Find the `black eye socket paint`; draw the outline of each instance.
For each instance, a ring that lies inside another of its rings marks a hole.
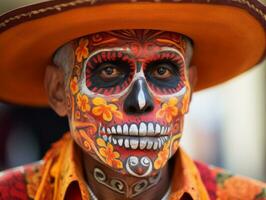
[[[86,66],[86,85],[89,90],[102,94],[107,95],[115,94],[119,93],[125,89],[130,83],[133,78],[135,66],[130,56],[122,52],[116,51],[105,51],[97,54],[92,57],[87,61]],[[105,79],[101,76],[102,70],[106,70],[106,67],[110,67],[116,70],[120,75],[113,78]]]
[[[160,54],[146,62],[145,65],[144,73],[148,83],[152,90],[160,94],[166,94],[164,95],[175,93],[182,89],[184,87],[185,83],[184,67],[184,63],[182,59],[178,54],[170,52],[161,52]],[[166,78],[160,78],[160,76],[155,76],[153,72],[158,69],[159,66],[163,66],[169,71],[167,72],[171,74]]]

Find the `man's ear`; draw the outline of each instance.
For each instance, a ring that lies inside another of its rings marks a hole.
[[[67,112],[66,99],[64,85],[64,79],[65,79],[64,75],[64,71],[62,68],[52,65],[48,65],[46,68],[44,80],[44,85],[48,98],[49,103],[50,105],[56,113],[60,116],[66,116]]]

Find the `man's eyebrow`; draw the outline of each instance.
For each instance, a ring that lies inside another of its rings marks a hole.
[[[171,40],[167,39],[163,39],[159,38],[155,40],[161,43],[164,43],[169,45],[173,45],[178,49],[180,50],[182,54],[185,54],[185,49],[184,49],[179,45],[175,42]]]
[[[182,51],[181,53],[178,49],[170,47],[163,47],[158,51],[155,53],[160,53],[158,54],[166,52],[171,52],[176,54],[180,56],[183,60],[184,61],[185,61],[184,54],[183,56]]]

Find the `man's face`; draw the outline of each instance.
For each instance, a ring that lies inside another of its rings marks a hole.
[[[73,69],[66,79],[66,90],[68,102],[68,114],[72,137],[81,148],[95,159],[121,173],[128,174],[138,177],[148,176],[154,174],[163,167],[178,148],[183,126],[184,115],[187,111],[189,105],[191,92],[188,76],[188,69],[185,62],[187,43],[183,36],[175,33],[145,30],[127,30],[123,31],[104,32],[83,37],[74,41],[72,46],[75,53],[75,63]]]

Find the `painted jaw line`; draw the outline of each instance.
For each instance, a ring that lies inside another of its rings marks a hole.
[[[187,112],[190,95],[190,88],[186,74],[186,70],[184,58],[185,46],[181,36],[169,43],[175,46],[158,43],[160,41],[159,34],[142,43],[119,38],[119,34],[114,37],[110,32],[97,37],[97,44],[106,44],[97,48],[94,42],[95,35],[81,38],[75,48],[76,60],[67,91],[69,99],[69,118],[72,136],[83,150],[106,165],[122,173],[140,177],[148,176],[163,168],[168,160],[177,150],[183,127],[183,116]],[[107,44],[109,40],[117,42],[109,47]],[[162,33],[162,37],[170,37],[166,34]]]

